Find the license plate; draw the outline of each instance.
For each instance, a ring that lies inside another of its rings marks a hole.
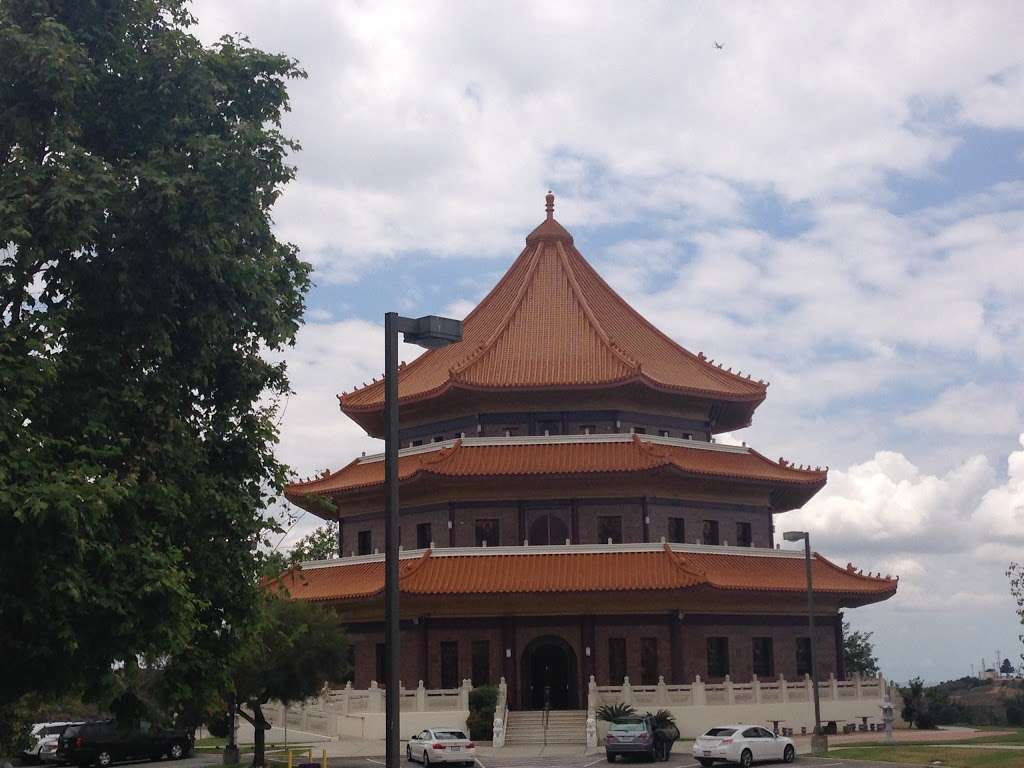
[[[453,751],[459,751],[461,750],[461,746],[453,746],[449,748]]]

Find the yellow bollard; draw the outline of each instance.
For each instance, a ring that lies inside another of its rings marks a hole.
[[[292,751],[288,749],[287,755],[288,753],[288,768],[293,768],[293,758]]]
[[[324,748],[322,751],[321,768],[327,768],[328,765],[326,751]]]

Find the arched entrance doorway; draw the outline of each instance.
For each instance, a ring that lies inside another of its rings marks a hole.
[[[558,515],[551,513],[544,513],[536,518],[529,527],[528,538],[530,544],[535,545],[561,544],[569,539],[569,531],[565,523]]]
[[[544,708],[546,701],[551,709],[578,709],[577,661],[575,652],[565,640],[556,636],[542,636],[531,641],[524,650],[522,658],[522,673],[521,700],[523,709],[539,710]]]

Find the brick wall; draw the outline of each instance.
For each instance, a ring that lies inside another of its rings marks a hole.
[[[735,546],[737,542],[736,523],[747,522],[751,524],[752,546],[769,548],[774,546],[772,529],[773,519],[771,511],[767,508],[743,507],[732,509],[689,507],[690,506],[654,501],[648,503],[649,529],[649,537],[651,541],[657,541],[664,537],[669,540],[669,519],[673,517],[682,517],[685,522],[686,543],[692,544],[701,540],[704,519],[718,520],[720,543]]]
[[[642,638],[656,638],[658,646],[657,674],[664,676],[668,683],[671,679],[671,651],[669,631],[665,624],[602,624],[598,617],[595,629],[595,647],[592,651],[593,655],[596,681],[598,685],[621,685],[621,680],[612,681],[609,676],[609,639],[614,638],[624,638],[626,642],[626,673],[633,685],[641,685],[641,650]]]

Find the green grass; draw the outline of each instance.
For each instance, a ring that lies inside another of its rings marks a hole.
[[[829,757],[845,759],[928,765],[939,764],[948,768],[1024,768],[1024,751],[1011,750],[959,749],[954,746],[920,746],[905,744],[893,746],[863,746],[837,747],[829,751]]]
[[[935,737],[926,743],[944,745],[967,744],[991,744],[1024,745],[1024,730],[1017,730],[1010,733],[1001,733],[997,735],[977,736],[958,736],[947,731],[936,730],[932,732]],[[876,747],[891,746],[882,741],[858,742],[856,747]],[[900,734],[908,731],[894,731],[896,740],[899,741]],[[1007,731],[1005,727],[1001,729],[988,728],[988,730],[998,730]],[[926,742],[917,742],[921,744]]]

